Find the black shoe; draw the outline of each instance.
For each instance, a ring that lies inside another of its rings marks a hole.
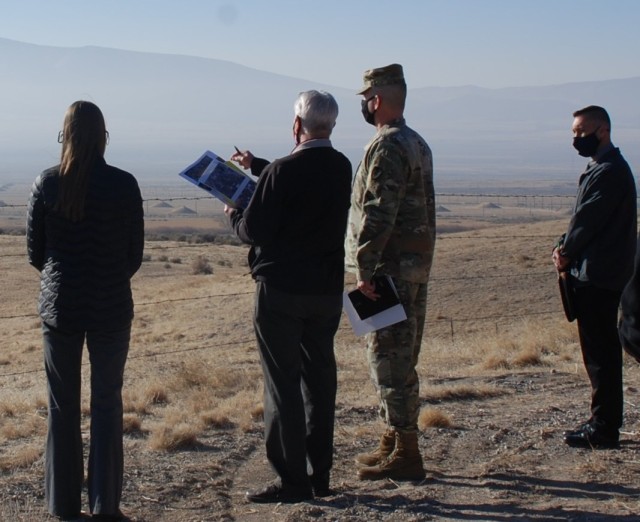
[[[248,501],[255,503],[296,503],[314,499],[311,490],[301,490],[284,487],[278,484],[271,484],[262,489],[252,492],[247,492],[246,497]]]
[[[588,422],[574,431],[566,431],[564,434],[564,442],[571,447],[599,449],[615,449],[619,448],[619,437],[616,435],[606,435]]]
[[[563,437],[565,437],[571,434],[579,432],[584,430],[590,427],[591,425],[590,421],[582,424],[578,426],[572,430],[565,430],[563,433]]]
[[[81,511],[80,513],[76,515],[66,516],[58,516],[57,519],[61,522],[81,522],[85,520],[90,520],[90,516],[86,514],[87,513]]]
[[[332,489],[327,486],[313,486],[313,491],[314,497],[319,498],[323,498],[331,496],[336,495],[336,492]]]
[[[105,522],[130,522],[131,519],[123,514],[123,513],[119,511],[115,514],[93,514],[91,518],[93,520],[99,520]]]

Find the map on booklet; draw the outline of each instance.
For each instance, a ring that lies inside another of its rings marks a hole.
[[[229,206],[235,208],[246,208],[255,190],[256,183],[253,177],[243,172],[230,161],[226,161],[211,151],[206,151],[197,160],[181,171],[179,175],[209,193]]]

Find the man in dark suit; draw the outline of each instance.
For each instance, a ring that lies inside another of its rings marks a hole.
[[[553,252],[553,261],[558,271],[568,271],[575,294],[575,304],[582,355],[592,388],[591,415],[588,421],[573,430],[565,432],[564,439],[569,446],[592,448],[618,448],[623,412],[622,365],[622,350],[618,336],[617,317],[621,294],[632,273],[636,246],[636,193],[635,182],[629,166],[619,151],[611,141],[611,122],[606,110],[597,106],[589,106],[575,112],[573,124],[574,146],[580,155],[592,158],[581,176],[574,210],[568,229]]]
[[[294,106],[293,134],[295,146],[291,154],[272,163],[256,158],[248,151],[236,153],[232,158],[259,178],[255,192],[246,209],[225,209],[234,230],[241,240],[251,246],[249,257],[252,275],[257,283],[254,322],[264,377],[264,415],[267,458],[278,476],[275,482],[246,496],[250,502],[295,502],[330,495],[329,483],[333,452],[333,434],[337,380],[333,341],[341,316],[344,279],[344,238],[350,201],[352,169],[348,159],[332,147],[330,136],[338,115],[338,107],[333,97],[327,92],[308,91],[300,94]]]

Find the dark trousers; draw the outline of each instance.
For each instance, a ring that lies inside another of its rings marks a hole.
[[[123,473],[123,410],[121,393],[124,369],[129,347],[130,325],[118,331],[103,332],[89,331],[63,331],[44,323],[43,328],[45,367],[47,377],[49,406],[45,461],[45,496],[50,514],[58,516],[72,516],[80,513],[84,466],[81,432],[81,369],[83,345],[86,338],[91,366],[91,397],[90,401],[91,421],[88,472],[87,476],[90,512],[97,514],[114,514],[118,512],[122,489]]]
[[[618,431],[622,424],[623,412],[622,350],[618,334],[617,322],[620,292],[591,287],[576,287],[576,300],[578,327],[583,359],[592,386],[591,422],[608,434],[614,436],[618,436]]]
[[[310,486],[328,487],[333,457],[333,437],[337,380],[333,340],[339,324],[342,305],[342,295],[320,296],[290,294],[276,289],[266,283],[257,282],[254,323],[263,371],[265,438],[267,458],[284,486],[300,490],[310,491]]]

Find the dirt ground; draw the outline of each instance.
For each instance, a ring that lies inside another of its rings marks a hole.
[[[360,482],[355,475],[354,455],[372,446],[373,432],[354,437],[362,425],[377,426],[374,409],[338,404],[335,459],[332,481],[336,496],[294,505],[258,505],[245,502],[245,492],[272,479],[265,459],[260,424],[247,433],[217,431],[207,434],[192,450],[167,453],[148,452],[143,441],[127,438],[123,510],[136,522],[168,521],[187,522],[227,520],[232,521],[375,521],[470,520],[506,521],[517,520],[563,521],[638,520],[640,509],[639,459],[640,445],[637,432],[624,432],[620,450],[574,450],[562,444],[561,431],[583,420],[588,390],[583,378],[573,374],[544,371],[471,379],[469,385],[492,384],[505,391],[503,396],[488,399],[451,402],[440,406],[457,420],[453,428],[429,430],[421,435],[420,444],[429,474],[422,483]],[[32,511],[7,520],[47,520],[39,509],[43,502],[41,463],[2,478],[1,502],[32,506]],[[627,385],[627,400],[634,402],[632,411],[627,411],[625,424],[636,430],[639,424],[637,402],[640,398],[635,383]]]
[[[428,326],[420,364],[422,409],[434,408],[451,418],[450,427],[422,429],[419,440],[428,475],[422,482],[359,482],[354,461],[355,454],[375,447],[383,427],[376,418],[375,400],[362,353],[362,342],[343,325],[335,342],[340,369],[332,485],[335,496],[293,505],[259,505],[246,502],[244,493],[273,479],[265,458],[260,418],[243,426],[213,427],[203,432],[192,446],[172,451],[152,451],[143,432],[125,435],[125,475],[122,509],[134,522],[275,521],[343,521],[347,522],[448,520],[455,521],[566,521],[640,521],[640,365],[625,360],[625,418],[621,446],[618,450],[569,449],[562,441],[562,430],[573,428],[587,418],[590,390],[575,343],[567,349],[568,356],[553,355],[531,366],[485,369],[472,362],[474,346],[484,345],[506,326],[497,323],[487,331],[459,332],[462,317],[545,313],[551,308],[556,322],[560,315],[554,279],[548,277],[548,239],[562,226],[560,222],[482,232],[487,236],[463,248],[453,240],[440,242],[434,269]],[[171,266],[147,262],[134,286],[138,306],[137,327],[140,331],[171,316],[171,310],[144,308],[144,301],[170,299],[180,286],[183,292],[225,291],[238,297],[225,299],[225,307],[206,309],[226,325],[220,335],[251,338],[251,329],[238,330],[239,317],[250,309],[252,284],[242,263],[244,248],[228,246],[215,250],[221,258],[206,287],[187,274],[186,261]],[[7,334],[0,350],[0,404],[18,401],[33,385],[15,371],[41,365],[36,317],[1,322]],[[53,520],[44,512],[42,454],[29,465],[0,469],[0,520],[33,522]],[[4,317],[33,310],[37,286],[37,275],[24,268],[23,247],[18,238],[2,238],[4,260],[2,285],[5,301],[0,310]],[[179,335],[158,329],[149,336],[149,345],[135,347],[139,351],[176,348],[178,338],[184,347],[214,342],[216,337],[189,337],[192,329],[187,315],[173,318],[172,328],[185,330]],[[147,372],[166,372],[180,360],[151,356],[130,361],[126,386],[131,386]],[[42,432],[23,438],[4,435],[0,449],[0,461],[24,446],[43,447]],[[236,363],[258,367],[255,352],[250,342]],[[500,267],[506,259],[511,271],[533,274],[530,279],[506,277]],[[435,395],[428,390],[451,387],[469,392],[455,396]],[[503,237],[513,237],[516,229],[523,237],[505,253]],[[47,414],[42,406],[25,414],[23,422]],[[453,317],[458,320],[449,340],[449,321],[439,330],[438,321]],[[503,275],[480,281],[472,279],[482,273]],[[154,244],[147,251],[156,259],[161,248]],[[5,406],[2,422],[8,427],[11,415]],[[542,331],[550,321],[534,323]],[[205,357],[204,352],[194,351],[190,357]],[[458,270],[450,271],[455,259]]]

